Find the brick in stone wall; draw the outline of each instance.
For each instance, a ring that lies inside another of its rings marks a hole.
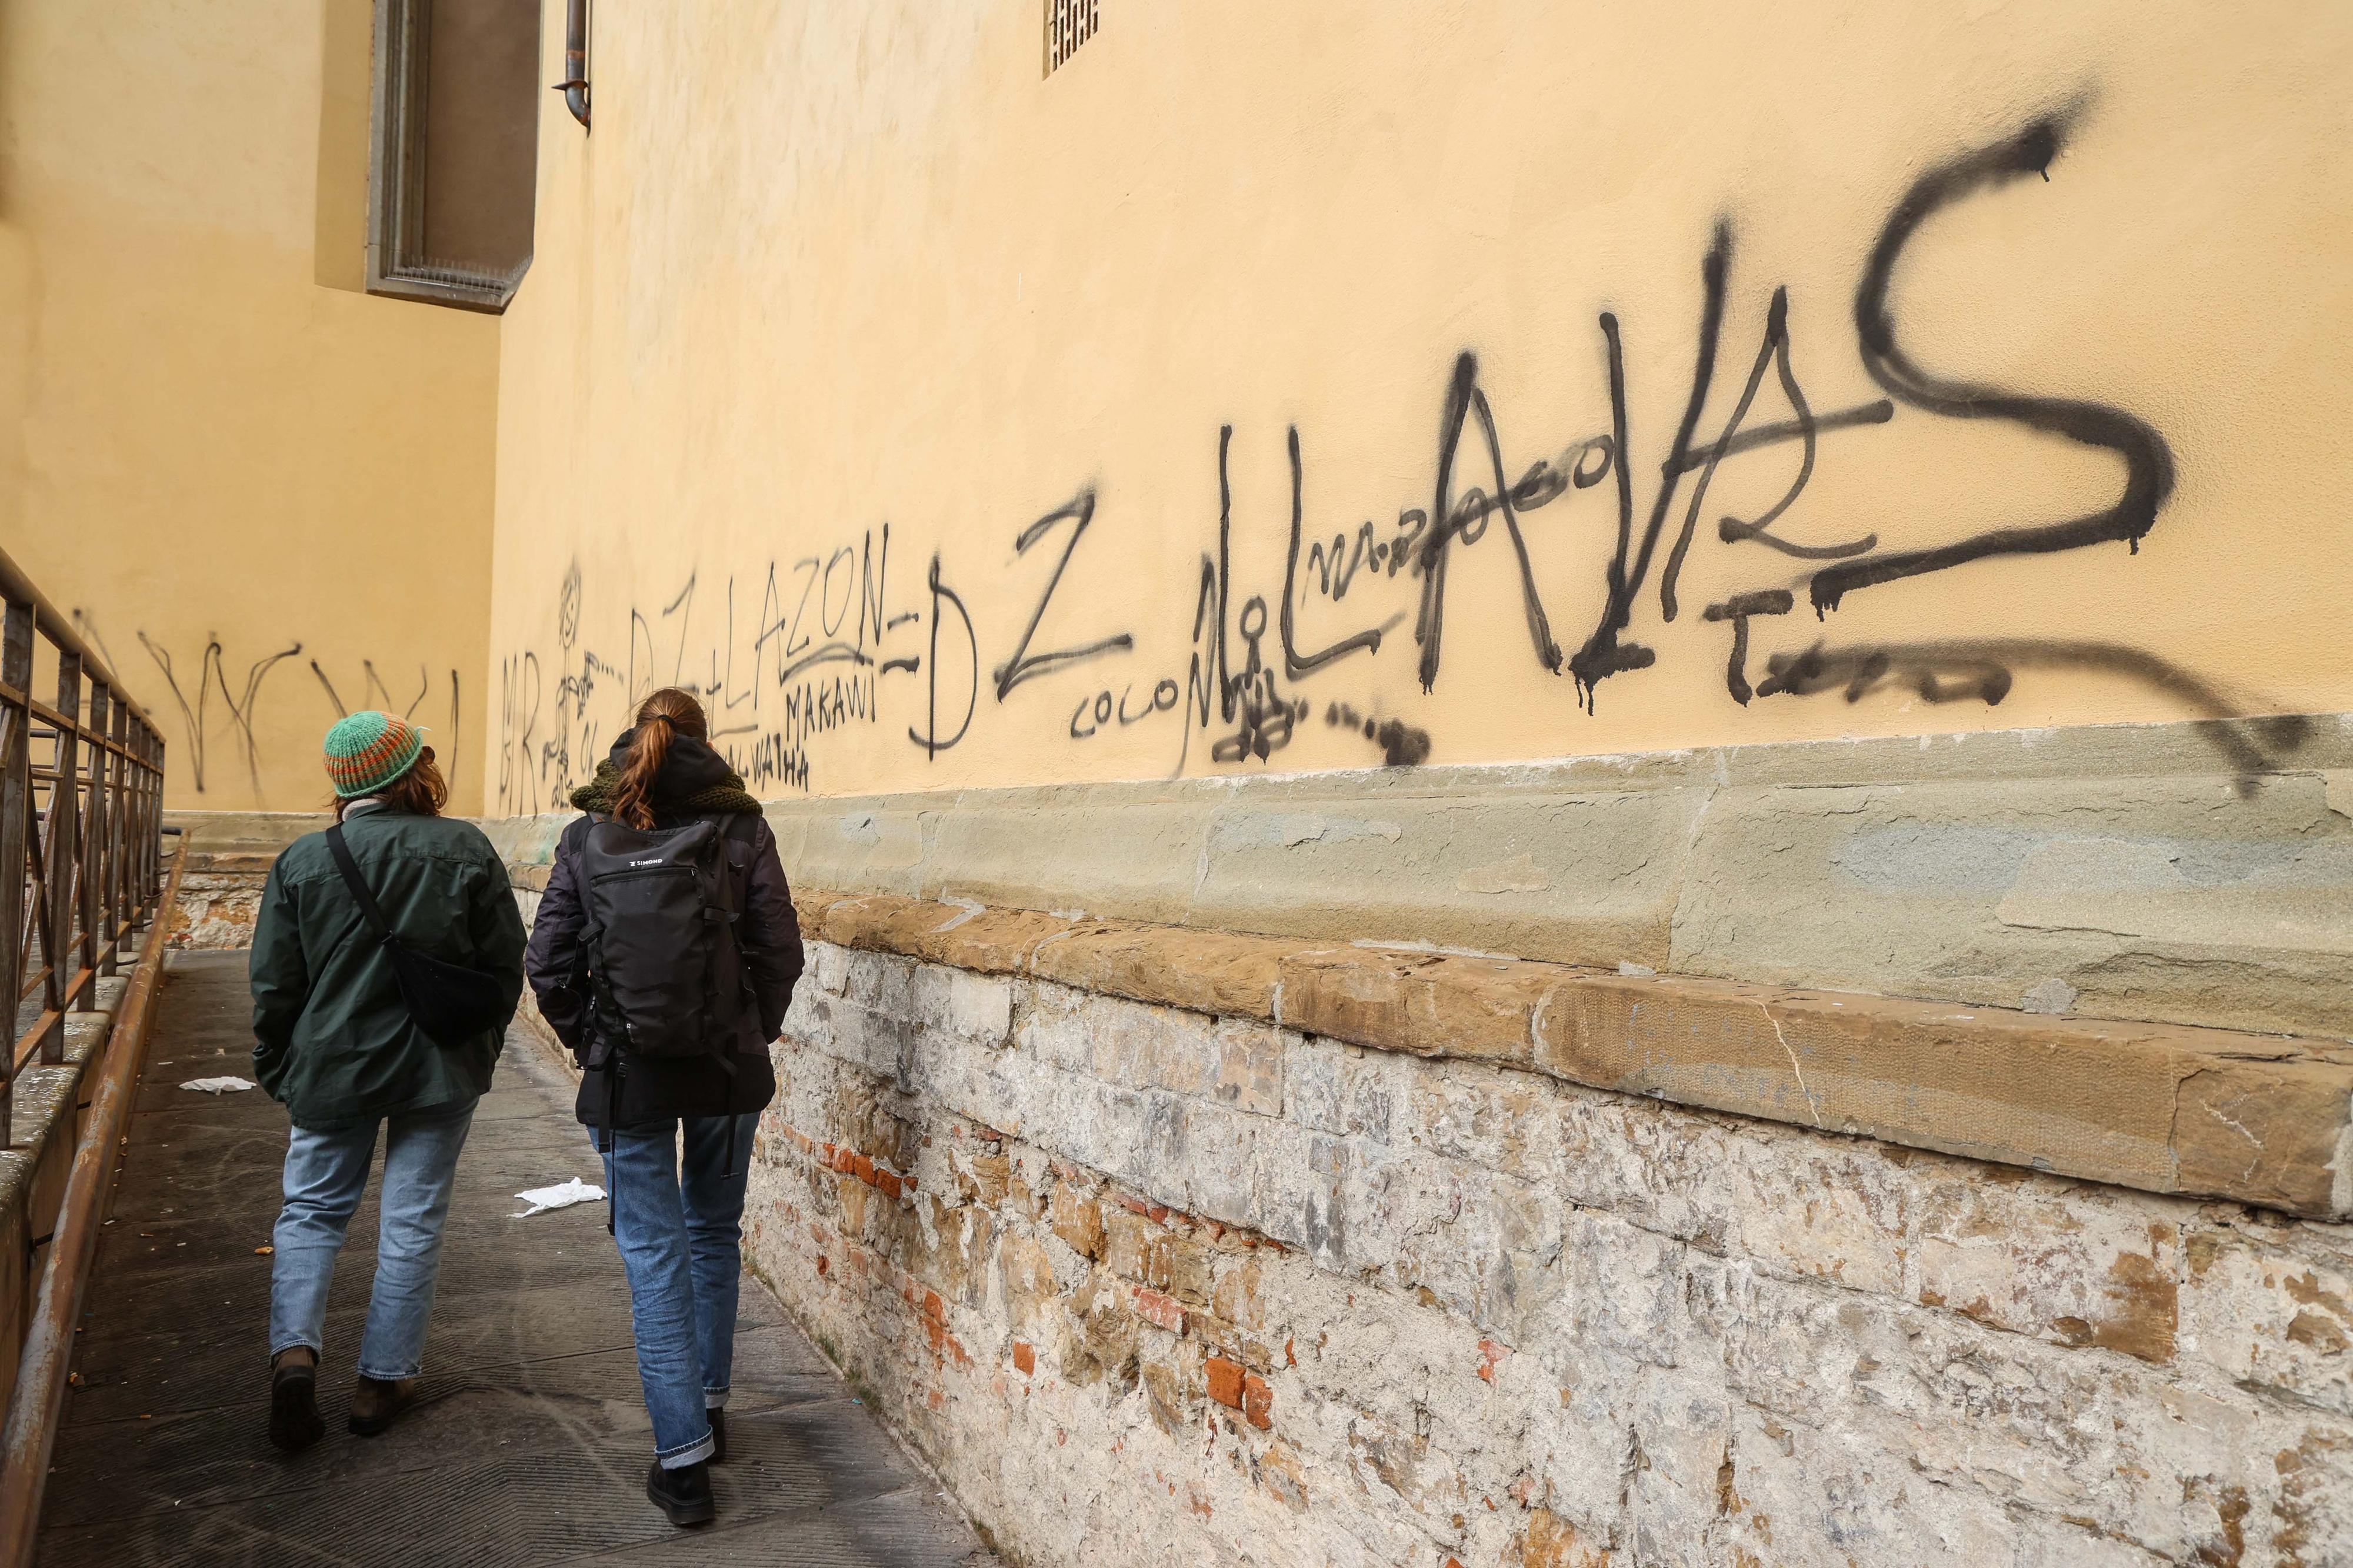
[[[2353,1235],[2345,1227],[2133,1192],[1578,1088],[1508,1068],[1364,1050],[1303,1033],[818,943],[777,1058],[781,1095],[764,1123],[746,1227],[756,1265],[1010,1552],[1030,1564],[1251,1563],[1495,1565],[1629,1563],[2315,1564],[2353,1560]]]

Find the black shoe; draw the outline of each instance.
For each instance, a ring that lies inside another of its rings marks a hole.
[[[274,1446],[288,1453],[298,1452],[316,1443],[323,1436],[324,1425],[315,1403],[317,1361],[290,1361],[291,1350],[273,1358],[269,1436]]]
[[[356,1435],[371,1437],[387,1429],[398,1415],[415,1401],[419,1379],[415,1377],[388,1381],[362,1375],[356,1380],[348,1419],[348,1430]]]
[[[663,1510],[672,1524],[682,1528],[706,1524],[715,1519],[716,1510],[706,1461],[667,1469],[656,1461],[649,1475],[647,1489],[649,1499]]]
[[[723,1408],[712,1408],[707,1413],[713,1449],[706,1462],[714,1465],[726,1461],[727,1447]]]

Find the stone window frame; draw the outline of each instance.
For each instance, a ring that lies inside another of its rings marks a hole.
[[[424,57],[433,0],[375,0],[366,247],[366,292],[497,314],[512,301],[531,263],[528,257],[509,274],[438,264],[423,253],[427,69]]]

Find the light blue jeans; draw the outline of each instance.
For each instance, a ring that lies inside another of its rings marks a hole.
[[[341,1130],[292,1129],[283,1174],[284,1203],[273,1234],[270,1354],[299,1345],[321,1352],[332,1274],[347,1226],[364,1192],[379,1124],[386,1130],[376,1266],[357,1369],[362,1375],[389,1381],[417,1375],[436,1289],[440,1246],[459,1157],[477,1103],[471,1099]]]
[[[615,1235],[630,1288],[634,1334],[641,1381],[659,1464],[678,1468],[707,1459],[713,1449],[707,1412],[728,1401],[741,1269],[741,1225],[756,1112],[737,1117],[683,1118],[626,1130],[596,1141],[607,1160]],[[734,1128],[733,1172],[729,1166],[731,1121]]]

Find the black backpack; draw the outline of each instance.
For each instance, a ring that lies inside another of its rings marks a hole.
[[[750,998],[737,930],[744,899],[727,851],[730,839],[749,845],[758,818],[747,812],[724,819],[703,818],[677,827],[639,830],[609,819],[596,819],[585,836],[578,868],[589,972],[597,1022],[609,1043],[641,1059],[714,1058],[732,1073],[732,1046]]]

